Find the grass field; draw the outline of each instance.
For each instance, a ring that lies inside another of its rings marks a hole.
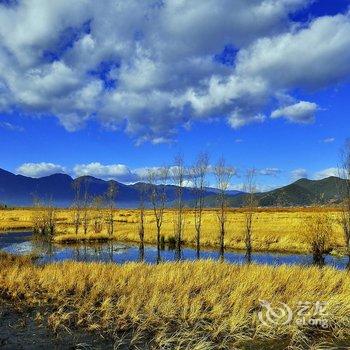
[[[304,267],[274,267],[250,265],[238,266],[210,261],[163,263],[155,266],[139,263],[132,263],[119,266],[114,264],[69,262],[42,266],[33,265],[29,259],[0,255],[0,285],[1,297],[23,307],[38,308],[37,320],[41,322],[47,322],[55,330],[65,329],[73,331],[78,327],[90,331],[97,332],[121,342],[123,336],[137,349],[137,345],[150,342],[152,349],[183,349],[194,350],[217,349],[283,349],[290,345],[292,349],[320,349],[319,344],[342,344],[349,340],[350,322],[350,276],[347,272],[339,271],[330,268]],[[279,302],[287,303],[296,316],[297,306],[300,301],[314,303],[318,301],[326,303],[327,330],[318,325],[298,325],[293,321],[283,326],[279,324],[263,325],[256,315],[261,310],[260,301],[264,299],[275,305]]]
[[[155,266],[142,263],[115,264],[66,262],[40,266],[33,264],[30,257],[16,257],[0,253],[0,298],[24,310],[28,308],[35,312],[38,324],[46,323],[56,332],[64,330],[74,333],[78,329],[85,332],[92,332],[111,340],[120,349],[206,350],[211,349],[325,349],[338,348],[350,342],[350,276],[348,272],[330,268],[287,266],[274,267],[261,265],[232,265],[224,262],[208,261],[161,263]],[[343,244],[341,229],[338,223],[340,212],[331,208],[296,208],[292,209],[259,209],[254,213],[253,236],[253,251],[268,250],[291,252],[304,252],[309,249],[305,238],[305,221],[321,212],[332,217],[334,230],[331,240],[331,247],[338,250]],[[122,241],[138,241],[138,210],[118,210],[114,212],[115,234],[111,238],[105,230],[97,234],[93,233],[92,223],[85,236],[81,227],[77,236],[74,231],[72,210],[59,210],[55,213],[57,221],[55,241],[64,243],[85,240],[99,240],[114,239]],[[244,211],[233,210],[229,213],[225,243],[227,248],[244,249]],[[31,228],[35,209],[0,210],[1,230]],[[260,300],[268,301],[275,307],[279,307],[281,302],[287,304],[293,312],[293,318],[288,324],[274,323],[262,323],[257,315],[264,310]],[[319,302],[326,303],[326,313],[327,327],[311,323],[312,313],[307,313],[302,324],[296,322],[300,302],[315,305]],[[218,225],[215,210],[206,210],[203,217],[202,244],[208,246],[216,246],[218,241]],[[194,244],[194,222],[193,211],[187,210],[185,217],[184,244]],[[153,211],[146,211],[145,242],[154,243],[156,239]],[[166,210],[162,233],[166,240],[174,236],[173,220],[175,211]],[[89,215],[92,219],[97,212],[90,211]]]
[[[259,209],[254,213],[253,232],[253,251],[306,252],[309,248],[305,239],[305,221],[320,211],[328,214],[333,220],[333,234],[331,238],[331,247],[337,251],[343,244],[343,237],[341,228],[338,223],[339,213],[335,208],[289,208],[281,209],[275,208],[271,209]],[[57,210],[56,216],[57,220],[57,231],[54,238],[56,242],[65,243],[74,242],[78,240],[97,240],[114,239],[122,241],[132,241],[136,242],[139,240],[138,231],[139,223],[137,210],[118,210],[114,212],[115,232],[114,237],[109,237],[105,229],[99,234],[94,234],[91,224],[86,236],[81,226],[78,236],[74,233],[73,220],[73,210]],[[244,249],[244,212],[240,210],[231,210],[228,215],[227,230],[225,241],[226,248],[237,249]],[[28,228],[32,226],[33,209],[0,210],[0,230],[7,230]],[[201,241],[202,246],[216,247],[218,243],[218,228],[217,215],[214,210],[205,210],[203,217],[203,225]],[[192,246],[195,242],[194,216],[192,211],[188,210],[185,215],[185,225],[183,239],[185,244]],[[146,213],[145,222],[145,242],[150,243],[156,243],[155,224],[153,213],[149,209]],[[166,210],[163,221],[162,234],[166,240],[174,236],[174,229],[173,220],[175,212],[171,210]],[[90,210],[89,216],[93,216],[94,212]]]

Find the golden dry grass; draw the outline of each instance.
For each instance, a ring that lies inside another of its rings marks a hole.
[[[330,268],[275,267],[250,265],[238,266],[210,261],[163,263],[155,266],[139,263],[132,263],[120,266],[113,264],[68,262],[37,267],[22,258],[18,261],[4,255],[0,259],[0,292],[2,297],[32,307],[47,305],[48,320],[53,329],[72,329],[79,327],[104,334],[116,339],[124,332],[131,336],[134,345],[151,341],[152,349],[186,349],[190,350],[219,349],[248,349],[264,349],[266,344],[274,344],[273,349],[283,349],[287,346],[300,349],[321,348],[315,345],[324,342],[335,344],[348,340],[350,328],[350,276],[348,272],[335,270]],[[285,326],[277,325],[264,326],[258,321],[259,302],[262,298],[273,303],[286,302],[295,312],[299,301],[326,302],[328,326],[326,330],[316,326],[298,326],[293,322]]]
[[[337,249],[343,245],[343,239],[341,227],[337,223],[339,216],[339,210],[332,208],[298,208],[282,209],[275,208],[271,209],[259,209],[254,213],[253,232],[253,251],[306,252],[309,248],[305,238],[305,223],[310,216],[316,215],[319,211],[326,212],[334,221],[334,233],[330,241],[332,249]],[[75,235],[72,223],[73,210],[57,210],[57,233],[55,237],[56,242],[64,243],[76,241],[83,238],[87,240],[101,240],[109,238],[105,230],[99,234],[94,234],[91,224],[87,235],[83,236],[83,231],[81,227],[79,235]],[[138,210],[117,210],[114,215],[115,225],[115,234],[113,239],[124,241],[138,241]],[[226,248],[237,249],[244,249],[244,212],[240,210],[231,210],[228,216],[227,229],[225,240]],[[13,210],[0,210],[0,229],[18,229],[26,227],[30,228],[34,209],[17,209]],[[203,219],[202,246],[218,246],[218,227],[216,211],[209,209],[204,212]],[[187,210],[185,217],[185,228],[183,239],[185,244],[192,245],[195,241],[194,216],[192,210]],[[147,210],[145,220],[145,242],[150,243],[156,243],[155,222],[152,210]],[[162,234],[166,240],[174,235],[173,219],[175,214],[173,210],[166,210],[162,230]],[[95,215],[90,210],[90,216]]]

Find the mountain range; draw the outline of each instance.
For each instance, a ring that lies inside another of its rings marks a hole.
[[[341,193],[343,193],[346,185],[346,180],[332,176],[319,180],[312,180],[304,178],[298,180],[289,185],[266,192],[256,193],[254,195],[257,206],[264,207],[279,206],[283,207],[290,206],[308,206],[317,204],[321,205],[330,204],[335,204],[341,202],[342,198]],[[229,206],[234,207],[240,207],[244,205],[247,194],[243,193],[228,199]],[[211,195],[206,198],[206,205],[209,207],[214,206],[217,201],[215,195]]]
[[[98,196],[106,193],[110,184],[113,183],[117,186],[117,206],[124,208],[132,208],[137,207],[139,200],[141,183],[127,185],[113,180],[107,181],[90,176],[85,176],[74,179],[70,176],[66,174],[55,174],[39,178],[33,178],[14,174],[0,168],[0,203],[10,206],[31,206],[35,197],[44,201],[48,200],[52,201],[54,205],[62,207],[68,207],[73,203],[75,195],[74,185],[78,180],[85,184],[88,192],[90,196]],[[335,177],[329,177],[321,180],[317,180],[301,179],[289,185],[266,192],[256,193],[255,196],[259,206],[305,206],[315,204],[321,204],[336,203],[340,201],[339,191],[345,184],[345,180]],[[229,205],[233,207],[241,207],[244,203],[246,194],[239,191],[228,191]],[[217,203],[217,189],[209,187],[205,189],[206,207],[215,207]],[[183,198],[190,207],[195,197],[194,190],[186,186],[183,190]],[[166,192],[169,205],[176,199],[176,186],[170,185],[166,185]]]
[[[133,208],[138,205],[140,196],[140,189],[142,183],[137,183],[128,185],[112,180],[107,181],[90,176],[84,176],[74,179],[70,176],[66,174],[55,174],[39,178],[33,178],[14,174],[0,168],[0,203],[10,206],[28,206],[33,205],[34,200],[38,199],[44,202],[49,201],[55,205],[61,207],[68,207],[73,203],[75,196],[74,184],[80,182],[91,197],[100,196],[106,194],[111,183],[115,185],[117,189],[116,201],[118,206],[124,208]],[[167,199],[170,203],[174,201],[176,197],[176,186],[170,185],[166,185],[166,195]],[[195,195],[193,189],[186,187],[183,190],[183,199],[188,202],[194,199]],[[208,188],[205,192],[205,196],[215,195],[216,190]],[[233,191],[232,195],[239,193],[239,191]]]

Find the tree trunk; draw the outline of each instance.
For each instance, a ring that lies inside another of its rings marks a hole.
[[[197,227],[196,238],[196,255],[197,259],[200,259],[200,227],[201,226]]]

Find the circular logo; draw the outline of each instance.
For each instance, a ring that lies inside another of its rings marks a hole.
[[[288,305],[279,301],[278,305],[280,306],[272,307],[270,303],[264,300],[260,300],[260,304],[262,308],[258,313],[258,317],[261,323],[266,326],[277,325],[285,325],[289,324],[292,320],[293,315],[292,311]]]

